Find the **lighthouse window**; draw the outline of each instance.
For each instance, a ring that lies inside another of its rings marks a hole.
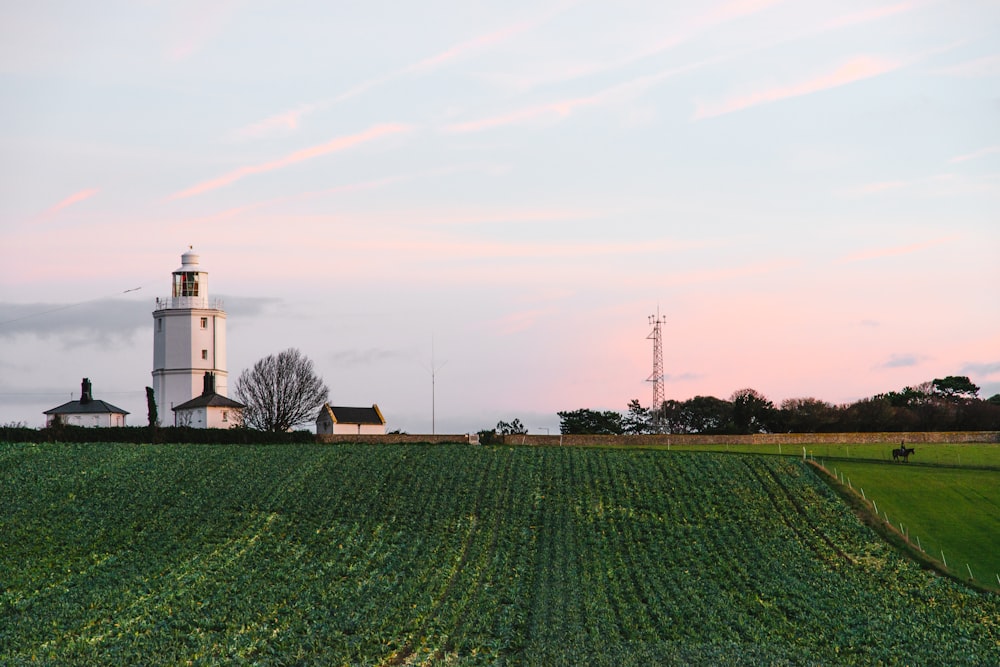
[[[161,318],[157,318],[157,330],[158,332],[162,332],[163,328],[163,319]]]
[[[206,317],[201,317],[200,320],[200,326],[203,330],[207,328],[208,318]]]
[[[201,352],[201,357],[204,361],[208,359],[208,353],[207,349],[203,349]]]
[[[194,297],[199,296],[198,272],[176,272],[174,276],[173,296],[178,297]]]

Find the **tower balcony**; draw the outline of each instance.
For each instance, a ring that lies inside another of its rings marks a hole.
[[[223,300],[219,298],[210,299],[206,296],[183,296],[181,297],[172,297],[156,298],[156,310],[173,309],[205,309],[224,310]]]

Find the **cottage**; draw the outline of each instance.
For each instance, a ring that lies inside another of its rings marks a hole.
[[[203,391],[201,395],[172,408],[174,412],[174,425],[196,428],[229,428],[242,424],[242,412],[246,405],[216,393],[215,374],[210,372],[205,372],[203,380]]]
[[[124,427],[128,412],[102,400],[95,400],[92,395],[92,386],[89,378],[83,378],[81,384],[81,394],[79,400],[67,402],[55,408],[45,411],[46,419],[46,426],[50,427],[57,423],[68,425],[91,427]]]
[[[332,406],[325,402],[316,420],[316,428],[317,434],[337,434],[380,435],[385,434],[385,420],[376,403],[371,408]]]

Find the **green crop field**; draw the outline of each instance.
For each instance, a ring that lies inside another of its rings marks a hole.
[[[797,459],[641,450],[451,446],[293,445],[276,446],[0,444],[0,664],[280,664],[743,665],[1000,664],[1000,599],[922,569],[887,545],[858,520],[812,469]]]

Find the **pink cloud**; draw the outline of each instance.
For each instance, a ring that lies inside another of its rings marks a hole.
[[[276,160],[256,165],[245,166],[213,179],[195,185],[170,196],[170,200],[186,198],[229,185],[247,176],[277,170],[304,161],[343,150],[386,136],[411,130],[410,126],[399,124],[384,124],[374,126],[362,132],[337,138],[329,142],[297,151]]]
[[[903,61],[893,61],[867,57],[856,57],[832,72],[795,84],[765,89],[736,97],[718,103],[706,105],[699,103],[693,118],[697,120],[720,116],[760,105],[828,90],[893,71],[903,66]]]
[[[40,217],[44,219],[49,217],[70,206],[90,198],[98,193],[99,189],[86,189],[77,192],[51,207],[42,213]]]
[[[254,139],[278,133],[286,133],[298,128],[303,117],[313,112],[319,108],[317,104],[307,104],[294,109],[283,112],[240,128],[233,132],[233,136],[238,139]]]
[[[897,14],[903,13],[914,9],[919,5],[911,2],[903,2],[898,4],[871,8],[850,14],[845,15],[831,21],[823,26],[823,29],[834,29],[867,23]]]
[[[957,239],[957,236],[949,236],[940,238],[925,242],[863,251],[842,257],[836,262],[840,264],[871,260],[908,254],[949,243]]]
[[[950,163],[958,163],[979,158],[991,154],[1000,153],[1000,145],[995,146],[991,146],[983,148],[968,154],[965,154],[953,157],[947,161]]]
[[[476,120],[452,124],[444,128],[449,132],[461,133],[481,131],[504,126],[523,123],[546,117],[561,119],[568,117],[580,108],[605,105],[614,101],[637,95],[666,79],[695,70],[723,59],[722,56],[662,71],[654,74],[641,77],[603,89],[591,95],[560,100],[517,110]]]

